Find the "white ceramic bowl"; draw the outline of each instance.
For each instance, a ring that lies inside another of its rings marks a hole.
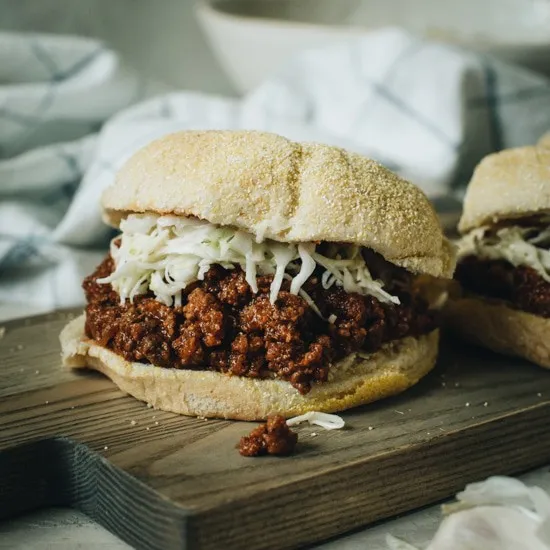
[[[312,47],[324,46],[360,35],[369,30],[392,26],[400,26],[433,39],[469,46],[478,51],[490,52],[504,59],[550,74],[550,0],[198,0],[197,15],[219,60],[239,90],[245,92],[253,88],[291,56],[301,50]]]

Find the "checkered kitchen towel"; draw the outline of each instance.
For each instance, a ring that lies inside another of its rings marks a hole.
[[[550,82],[540,76],[465,51],[420,40],[401,31],[389,29],[324,50],[304,52],[248,96],[239,100],[188,92],[174,92],[139,101],[161,91],[127,69],[116,54],[97,41],[72,38],[0,33],[0,302],[24,302],[46,309],[76,305],[83,301],[79,283],[105,251],[112,232],[101,223],[98,202],[101,191],[112,181],[115,171],[132,152],[154,138],[175,130],[205,128],[251,128],[273,131],[295,139],[321,141],[340,145],[373,157],[420,185],[431,196],[459,195],[477,160],[491,151],[535,142],[550,126]]]

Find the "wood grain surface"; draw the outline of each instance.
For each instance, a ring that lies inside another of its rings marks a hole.
[[[58,338],[62,326],[75,314],[64,312],[4,323],[0,343],[0,518],[4,518],[38,507],[54,505],[75,506],[136,547],[204,549],[231,548],[293,549],[450,496],[466,483],[493,474],[511,474],[545,463],[550,459],[550,430],[546,429],[550,412],[550,373],[519,360],[457,345],[445,344],[437,369],[417,386],[398,397],[345,413],[346,429],[329,433],[317,427],[299,426],[299,452],[291,458],[243,458],[235,451],[236,442],[256,424],[189,418],[154,410],[120,392],[109,380],[96,373],[66,370],[61,366]]]

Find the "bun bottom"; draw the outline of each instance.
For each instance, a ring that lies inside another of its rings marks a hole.
[[[418,338],[409,337],[386,345],[378,352],[361,357],[356,354],[350,355],[331,368],[328,381],[314,386],[308,394],[302,395],[286,381],[274,379],[255,379],[224,374],[220,372],[164,368],[128,361],[84,336],[84,315],[68,323],[60,335],[64,365],[77,368],[88,367],[99,371],[109,377],[123,391],[159,409],[186,415],[241,420],[264,420],[269,414],[279,414],[289,418],[310,411],[337,412],[402,392],[416,383],[434,367],[437,358],[439,330]]]
[[[447,302],[444,312],[445,325],[466,340],[503,354],[522,357],[542,367],[550,368],[550,340],[547,336],[550,329],[550,320],[530,313],[510,308],[503,302],[484,298],[480,296],[469,296],[463,298],[451,299]]]

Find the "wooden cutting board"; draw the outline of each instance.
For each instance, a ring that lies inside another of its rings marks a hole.
[[[60,367],[58,333],[71,314],[66,312],[5,323],[0,345],[0,518],[4,518],[41,506],[64,505],[78,508],[134,546],[159,549],[176,548],[198,549],[289,548],[317,541],[446,498],[469,482],[493,474],[512,474],[550,461],[550,373],[526,363],[459,346],[447,346],[435,371],[414,388],[398,397],[345,413],[346,429],[329,433],[317,427],[299,426],[299,452],[291,458],[242,458],[234,446],[253,424],[188,418],[153,410],[117,390],[109,380],[95,373],[74,372]]]

